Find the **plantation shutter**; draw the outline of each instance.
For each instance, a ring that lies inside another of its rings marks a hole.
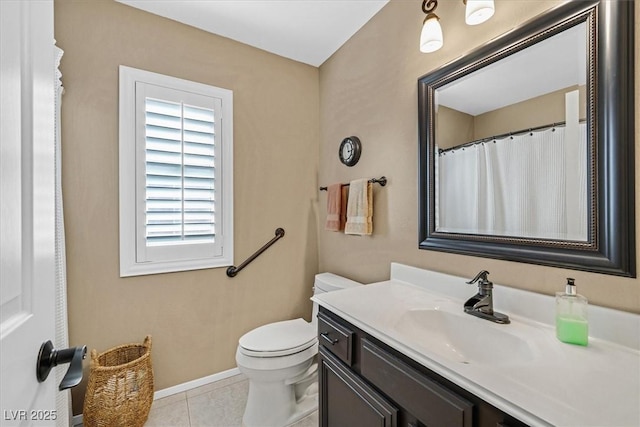
[[[220,99],[161,87],[139,82],[136,88],[136,101],[145,107],[137,110],[142,112],[138,119],[137,129],[144,142],[137,152],[144,165],[137,177],[137,188],[145,194],[140,199],[138,224],[143,226],[138,235],[138,258],[142,261],[176,259],[176,252],[170,249],[174,245],[194,246],[177,258],[187,258],[211,256],[211,252],[220,252],[220,239],[216,229],[217,207],[217,155],[216,137],[220,120]]]
[[[164,243],[188,240],[197,241],[214,241],[215,234],[215,123],[213,110],[160,100],[148,98],[145,100],[146,122],[145,128],[146,132],[146,235],[147,245],[155,245]]]

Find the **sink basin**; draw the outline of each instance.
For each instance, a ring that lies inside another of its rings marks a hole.
[[[480,364],[496,364],[500,365],[526,362],[532,360],[534,355],[532,350],[526,341],[508,331],[509,325],[497,325],[484,320],[473,317],[464,313],[456,314],[435,309],[409,310],[402,315],[394,326],[395,331],[409,341],[421,348],[454,362]]]

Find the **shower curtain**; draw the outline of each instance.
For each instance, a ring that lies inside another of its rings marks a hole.
[[[54,68],[55,130],[55,253],[56,272],[55,283],[55,327],[54,348],[62,349],[69,348],[68,331],[66,277],[65,239],[61,181],[61,102],[64,89],[61,80],[62,76],[59,67],[63,52],[60,48],[54,45],[55,64]],[[70,426],[70,390],[56,392],[56,407],[57,413],[56,426],[63,427]],[[59,385],[69,366],[65,364],[55,368],[55,376]]]
[[[586,124],[578,124],[575,130],[578,137],[564,138],[573,131],[562,126],[510,136],[444,152],[438,156],[437,169],[437,231],[505,236],[521,236],[533,238],[587,241],[587,173]]]

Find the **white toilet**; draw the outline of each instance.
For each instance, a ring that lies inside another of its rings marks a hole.
[[[317,304],[314,303],[311,324],[301,318],[268,324],[257,328],[247,333],[240,338],[236,354],[236,360],[239,370],[249,378],[249,391],[247,403],[243,418],[243,427],[283,427],[298,421],[317,409],[318,402],[317,367],[314,356],[318,353],[317,330]],[[331,273],[322,273],[315,276],[314,294],[322,293],[362,285],[359,283]]]

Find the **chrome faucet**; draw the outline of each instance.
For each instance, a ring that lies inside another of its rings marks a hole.
[[[465,283],[470,284],[478,283],[479,292],[464,303],[464,311],[469,314],[498,323],[505,324],[510,323],[509,317],[503,313],[494,312],[493,307],[493,296],[492,298],[493,283],[487,279],[489,272],[485,270],[478,273],[474,279]]]

